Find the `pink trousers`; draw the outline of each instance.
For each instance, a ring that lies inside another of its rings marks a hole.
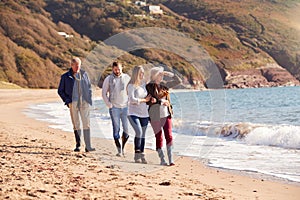
[[[161,118],[160,117],[160,121],[155,121],[151,120],[150,122],[152,127],[155,134],[156,140],[156,149],[161,149],[163,145],[163,141],[162,130],[163,129],[164,134],[167,146],[171,146],[173,141],[172,132],[172,125],[171,116],[167,116],[169,117]]]

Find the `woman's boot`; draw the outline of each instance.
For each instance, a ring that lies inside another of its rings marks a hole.
[[[134,157],[135,164],[136,163],[140,163],[141,161],[141,153],[139,152],[135,152]]]
[[[175,165],[173,161],[172,149],[172,145],[168,146],[167,144],[167,153],[169,161],[169,165],[171,166]]]
[[[160,165],[167,165],[167,164],[164,158],[164,154],[161,148],[159,148],[158,150],[157,148],[158,155],[160,159],[161,160]]]
[[[147,164],[147,162],[145,158],[145,154],[144,153],[140,153],[140,157],[143,164]]]

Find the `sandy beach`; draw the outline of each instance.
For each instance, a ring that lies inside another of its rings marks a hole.
[[[92,143],[97,148],[96,152],[86,153],[82,152],[78,153],[72,151],[75,143],[73,133],[50,128],[49,124],[27,117],[23,112],[28,105],[36,103],[60,101],[56,90],[10,89],[0,89],[0,160],[1,164],[0,187],[0,199],[136,199],[249,199],[260,199],[264,200],[273,199],[298,200],[300,196],[300,184],[290,183],[278,180],[271,180],[262,176],[243,175],[227,171],[209,168],[197,161],[187,157],[177,157],[175,161],[176,165],[171,167],[158,165],[159,161],[156,152],[149,150],[145,151],[148,164],[133,163],[133,148],[131,144],[126,147],[126,157],[115,157],[115,148],[112,140],[98,139],[93,138]]]

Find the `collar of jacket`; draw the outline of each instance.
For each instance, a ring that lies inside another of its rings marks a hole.
[[[73,79],[74,78],[73,75],[73,71],[71,67],[68,72],[68,76]],[[83,76],[83,75],[85,71],[81,69],[80,68],[80,72],[82,76]]]

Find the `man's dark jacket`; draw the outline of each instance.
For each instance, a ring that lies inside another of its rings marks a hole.
[[[58,89],[58,93],[61,98],[65,104],[66,105],[67,105],[73,101],[78,101],[78,88],[76,84],[73,83],[75,83],[75,79],[73,76],[73,71],[71,67],[70,70],[62,75],[61,78]],[[81,69],[80,71],[82,79],[80,82],[82,90],[82,96],[83,100],[84,100],[91,105],[92,105],[92,93],[91,84],[88,75],[85,71]]]

